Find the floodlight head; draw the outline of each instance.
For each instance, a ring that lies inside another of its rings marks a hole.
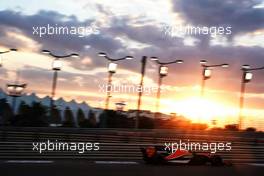
[[[79,54],[74,53],[73,52],[70,56],[74,58],[78,58],[79,56]]]
[[[62,66],[62,62],[58,59],[55,59],[52,64],[52,69],[56,71],[60,71]]]
[[[112,62],[110,63],[109,64],[108,69],[109,73],[115,73],[117,68],[117,64]]]
[[[242,69],[250,69],[250,65],[242,65]]]
[[[10,52],[14,52],[19,51],[17,49],[13,48],[12,49],[11,47]]]
[[[223,64],[222,65],[223,68],[228,68],[229,66],[229,64],[225,64],[227,63]]]
[[[99,51],[98,56],[102,57],[106,57],[107,55],[107,54],[103,52],[100,52]]]
[[[244,75],[244,83],[247,83],[251,81],[253,77],[253,73],[251,72],[245,72]]]
[[[132,56],[126,56],[125,59],[128,60],[134,59],[134,57]]]
[[[205,68],[203,74],[204,79],[209,79],[211,77],[212,71],[211,69]]]
[[[167,76],[168,74],[168,67],[166,66],[161,66],[160,69],[160,76]]]
[[[182,60],[176,60],[176,63],[181,64],[185,61]]]
[[[158,60],[158,57],[150,57],[151,60],[156,61]]]
[[[202,64],[202,65],[207,63],[207,61],[205,60],[200,60],[200,64]]]
[[[42,53],[45,54],[49,54],[52,53],[48,50],[42,50]]]

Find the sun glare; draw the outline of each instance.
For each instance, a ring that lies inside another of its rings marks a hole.
[[[204,123],[211,124],[213,120],[217,121],[218,125],[220,125],[226,122],[227,118],[229,118],[234,115],[235,112],[229,108],[215,101],[206,99],[203,99],[199,97],[192,97],[187,99],[172,103],[167,103],[170,104],[170,110],[173,109],[176,113],[184,116],[190,119],[194,122]]]

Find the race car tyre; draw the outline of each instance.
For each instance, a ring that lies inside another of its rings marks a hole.
[[[217,155],[213,156],[211,158],[211,165],[214,166],[222,166],[223,165],[223,161],[221,157]]]
[[[208,161],[208,157],[201,155],[194,155],[194,157],[190,160],[189,164],[192,165],[206,165],[206,164]]]

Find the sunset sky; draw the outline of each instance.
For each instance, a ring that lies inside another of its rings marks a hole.
[[[21,81],[28,83],[27,93],[35,92],[42,97],[50,94],[52,77],[51,65],[53,58],[39,52],[43,49],[47,49],[57,54],[66,54],[75,52],[80,54],[80,59],[70,58],[64,60],[62,70],[59,74],[57,97],[63,97],[68,100],[75,99],[79,101],[86,101],[89,105],[104,108],[105,94],[99,91],[99,85],[107,84],[107,61],[101,57],[97,56],[97,52],[106,52],[111,58],[119,58],[130,54],[136,59],[119,62],[117,70],[113,77],[113,84],[136,85],[140,82],[140,60],[142,56],[157,56],[163,62],[171,61],[175,59],[185,60],[183,64],[169,65],[169,75],[162,80],[165,88],[161,96],[161,111],[168,113],[173,112],[184,115],[194,121],[200,120],[210,123],[212,119],[216,119],[219,126],[228,123],[236,123],[238,118],[239,96],[242,72],[240,71],[241,65],[248,64],[254,67],[264,66],[264,2],[260,0],[135,0],[117,0],[113,1],[105,0],[56,0],[47,0],[42,2],[35,0],[3,0],[0,6],[0,52],[10,48],[18,48],[19,52],[2,55],[3,61],[3,66],[0,70],[0,81],[1,87],[14,80],[16,70],[20,71]],[[264,130],[264,71],[254,72],[253,81],[247,84],[245,104],[245,126],[253,126]],[[61,26],[88,26],[95,23],[100,33],[79,37],[75,35],[49,35],[43,36],[33,35],[33,27],[47,26],[47,24]],[[208,35],[182,35],[172,36],[165,34],[164,26],[188,26],[186,25],[211,27],[216,26],[232,26],[232,34],[212,36]],[[200,99],[200,90],[202,69],[199,62],[202,58],[208,60],[208,64],[219,64],[226,63],[230,64],[230,68],[215,68],[212,72],[212,78],[207,81],[204,99]],[[122,94],[113,93],[110,103],[110,108],[115,108],[115,102],[124,101],[128,104],[126,109],[136,109],[137,93]],[[158,79],[158,66],[152,61],[148,60],[145,81],[146,86],[156,86]],[[143,96],[142,109],[149,109],[155,111],[155,101],[156,93]]]

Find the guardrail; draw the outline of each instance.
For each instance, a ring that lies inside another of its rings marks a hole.
[[[221,132],[197,131],[184,131],[162,130],[139,130],[117,129],[91,129],[39,128],[0,128],[0,159],[44,159],[48,158],[59,159],[72,159],[105,160],[140,160],[141,158],[140,147],[152,145],[164,145],[164,142],[176,142],[179,140],[189,140],[192,142],[232,142],[232,150],[224,152],[216,152],[219,154],[225,159],[235,162],[249,162],[264,163],[264,134],[262,133]],[[81,154],[75,151],[47,151],[41,154],[36,151],[33,151],[33,146],[32,142],[42,142],[48,140],[53,141],[57,140],[61,142],[100,142],[100,151],[87,151]]]

